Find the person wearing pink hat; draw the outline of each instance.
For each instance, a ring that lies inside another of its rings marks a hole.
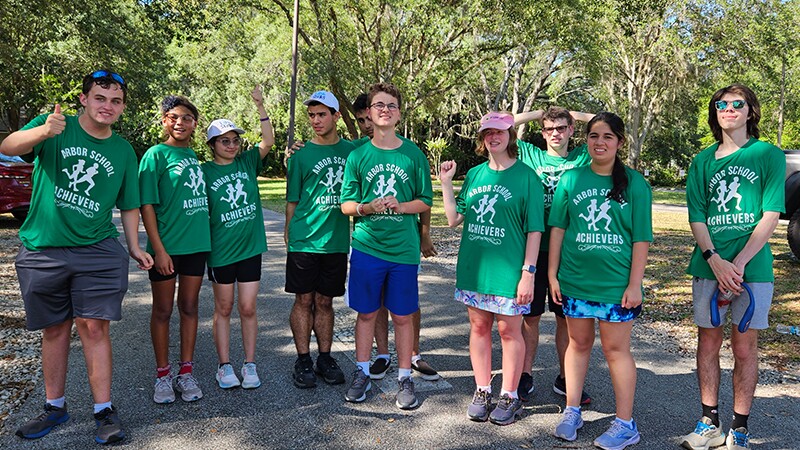
[[[227,119],[217,119],[210,124],[207,131],[207,143],[212,150],[213,160],[203,163],[201,167],[208,184],[208,198],[211,233],[211,251],[208,258],[208,277],[212,284],[214,295],[213,333],[219,360],[216,380],[220,388],[228,389],[240,386],[245,389],[254,389],[261,385],[255,362],[258,322],[256,314],[256,302],[260,284],[262,255],[267,249],[262,209],[260,203],[257,177],[263,166],[263,160],[274,144],[274,131],[264,105],[261,86],[256,86],[251,94],[260,116],[261,140],[257,147],[241,152],[242,135],[246,132]],[[238,309],[241,322],[244,359],[241,369],[241,383],[230,362],[230,321],[237,283],[239,292]]]
[[[467,411],[468,419],[475,421],[489,421],[499,425],[513,424],[521,409],[521,402],[517,395],[518,384],[523,368],[525,345],[521,331],[523,315],[529,312],[534,290],[537,255],[544,226],[543,188],[534,170],[517,160],[518,151],[513,114],[501,112],[491,112],[482,117],[478,135],[476,153],[487,157],[488,161],[469,170],[457,198],[454,194],[452,181],[457,169],[455,161],[443,161],[440,172],[445,212],[450,227],[464,223],[458,258],[455,299],[466,304],[470,323],[470,356],[477,387]],[[492,328],[496,319],[502,344],[502,387],[496,407],[492,410],[491,370]]]

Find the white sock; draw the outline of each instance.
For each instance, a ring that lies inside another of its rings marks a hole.
[[[398,371],[398,381],[402,380],[402,379],[407,377],[411,377],[412,373],[412,369],[407,369],[399,368]]]
[[[490,395],[492,391],[491,386],[482,386],[478,385],[477,388],[478,391],[483,391],[489,393]]]
[[[412,356],[411,360],[412,364],[416,364],[420,359],[422,359],[420,354],[416,354],[418,355],[412,355]]]
[[[365,374],[369,376],[370,372],[369,371],[370,361],[365,361],[367,362],[357,362],[357,365],[361,371]]]
[[[107,401],[109,402],[99,403],[95,403],[94,406],[94,413],[96,414],[107,408],[111,408],[112,404],[111,401]]]
[[[620,417],[616,417],[616,420],[626,426],[627,428],[632,429],[633,429],[633,419],[627,420],[628,421],[618,418]]]
[[[55,399],[48,399],[47,398],[46,403],[59,408],[64,408],[65,402],[65,398],[63,395],[62,397]]]
[[[581,410],[580,407],[570,406],[566,406],[565,411],[570,410],[578,414],[579,415],[581,414]]]
[[[518,398],[517,393],[516,391],[511,392],[504,389],[501,389],[500,397],[501,396],[506,395],[511,398],[514,399]]]
[[[386,361],[390,361],[390,355],[388,354],[378,354],[376,357],[376,359],[382,358],[386,360]]]

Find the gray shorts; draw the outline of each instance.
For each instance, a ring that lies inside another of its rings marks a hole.
[[[694,320],[697,325],[702,328],[715,328],[711,323],[710,312],[711,297],[718,288],[718,281],[694,277],[692,285]],[[759,283],[748,283],[755,297],[755,310],[750,325],[751,329],[768,329],[768,316],[773,295],[774,283],[770,282],[761,282]],[[719,306],[720,318],[723,326],[728,309],[731,309],[731,320],[734,326],[738,326],[749,304],[750,299],[747,292],[743,291],[741,295],[734,297],[729,305]],[[718,300],[722,300],[721,293]]]
[[[75,317],[108,320],[120,320],[122,299],[128,288],[128,276],[129,256],[116,238],[107,238],[95,244],[81,247],[63,247],[47,248],[41,251],[32,251],[22,246],[16,259],[16,269],[26,312],[26,326],[28,330],[40,330],[66,321]]]

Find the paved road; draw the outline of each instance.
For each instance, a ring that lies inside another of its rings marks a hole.
[[[294,389],[289,376],[295,354],[287,317],[293,298],[282,291],[285,253],[282,241],[283,216],[266,211],[269,251],[265,257],[259,307],[260,330],[258,360],[264,385],[255,391],[221,391],[213,380],[217,362],[211,334],[212,296],[210,285],[204,285],[201,294],[200,321],[195,370],[206,395],[200,402],[157,405],[151,402],[154,364],[148,329],[150,296],[146,275],[132,266],[130,290],[124,304],[124,320],[111,326],[115,360],[113,397],[129,436],[121,447],[135,449],[378,448],[472,449],[511,448],[592,448],[592,439],[604,431],[615,412],[609,376],[597,341],[586,386],[595,400],[583,415],[587,422],[575,443],[567,443],[550,436],[560,416],[563,401],[549,389],[557,370],[553,341],[554,322],[550,314],[543,319],[541,346],[534,376],[537,390],[521,421],[506,427],[469,422],[464,415],[474,387],[468,355],[468,325],[464,308],[453,301],[454,271],[442,265],[424,262],[420,282],[423,317],[423,352],[445,378],[436,385],[417,379],[422,405],[417,411],[403,412],[394,407],[393,384],[389,379],[362,404],[349,404],[342,399],[346,386],[321,385],[313,390]],[[644,440],[633,449],[677,448],[680,436],[691,429],[700,411],[692,358],[666,351],[674,346],[671,337],[638,323],[633,344],[639,376],[635,413]],[[77,341],[71,350],[67,398],[73,418],[42,439],[24,442],[12,435],[0,436],[0,449],[45,448],[78,449],[92,447],[94,426],[91,416],[91,402],[82,355]],[[760,387],[749,424],[756,434],[753,441],[761,449],[798,449],[797,438],[800,434],[800,390],[797,385],[774,384]],[[337,338],[333,351],[349,378],[354,368],[350,328],[352,313],[337,300]],[[40,412],[45,396],[40,382],[22,409],[5,424],[9,431]],[[726,369],[720,408],[724,417],[731,415],[730,368]],[[173,317],[171,357],[177,359],[177,317]],[[232,351],[234,366],[241,364],[240,339],[234,338]],[[500,368],[499,338],[495,337],[495,367]],[[492,385],[500,390],[499,374]]]

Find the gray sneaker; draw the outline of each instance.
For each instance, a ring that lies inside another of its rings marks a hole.
[[[181,395],[182,400],[188,402],[196,401],[202,398],[203,394],[195,377],[190,373],[176,376],[175,388]]]
[[[172,376],[168,374],[155,380],[154,393],[153,399],[155,403],[164,404],[172,403],[176,400],[173,384]]]
[[[573,441],[577,439],[577,430],[581,428],[584,424],[580,412],[577,412],[571,409],[566,409],[560,422],[557,426],[554,433],[555,436],[568,441]]]
[[[352,384],[345,395],[345,400],[349,402],[358,403],[363,402],[366,398],[366,394],[371,388],[370,377],[359,368],[354,371]]]
[[[415,392],[414,383],[411,377],[405,377],[398,381],[399,386],[399,390],[396,396],[396,406],[403,410],[408,410],[416,408],[419,404]]]
[[[500,397],[496,406],[490,415],[489,420],[496,425],[508,425],[513,423],[516,419],[522,406],[521,401],[517,398],[512,398],[506,394],[505,394]]]
[[[468,406],[467,417],[471,420],[479,422],[484,422],[488,420],[491,407],[492,394],[488,392],[480,390],[476,390],[473,397],[472,403]]]

